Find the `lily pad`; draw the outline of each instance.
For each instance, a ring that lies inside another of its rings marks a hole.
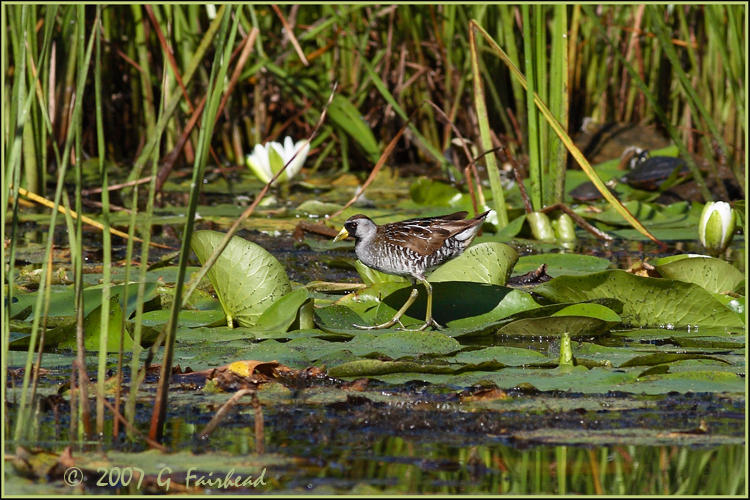
[[[534,270],[543,264],[546,264],[546,270],[547,274],[553,277],[564,275],[579,275],[602,271],[607,269],[612,265],[610,261],[606,259],[593,256],[578,254],[556,253],[543,253],[545,254],[526,255],[519,258],[513,270],[513,275],[521,275]]]
[[[123,336],[123,349],[126,351],[133,349],[133,341],[126,329],[123,329],[122,316],[122,312],[119,301],[116,297],[111,299],[108,322],[107,339],[107,352],[118,352],[120,347],[120,340]],[[101,328],[101,304],[87,316],[84,321],[84,345],[86,350],[91,351],[99,351]],[[64,348],[76,349],[75,327],[73,327],[70,337],[58,345],[59,348]]]
[[[450,281],[467,281],[497,285],[505,285],[512,269],[518,259],[517,252],[511,247],[503,243],[495,242],[486,242],[471,246],[460,256],[447,262],[435,270],[428,278],[431,283]]]
[[[53,285],[50,289],[50,300],[48,312],[48,317],[68,316],[73,317],[75,313],[75,294],[72,286],[59,286]],[[101,305],[103,285],[96,285],[84,288],[83,292],[84,316],[88,316],[92,311]],[[19,300],[11,304],[10,311],[11,316],[15,316],[30,306],[29,314],[36,305],[37,293],[34,293],[18,293],[13,296]],[[130,283],[128,287],[126,315],[130,315],[135,309],[138,299],[138,283]],[[154,298],[157,285],[155,282],[146,282],[143,298],[143,302],[147,302]],[[110,286],[110,297],[123,295],[125,287],[124,283]]]
[[[430,179],[426,177],[421,177],[410,184],[409,191],[412,200],[418,204],[422,205],[445,206],[455,206],[453,202],[462,199],[462,193],[456,188],[446,183]]]
[[[432,363],[421,363],[413,361],[384,361],[376,359],[363,359],[345,363],[328,369],[328,376],[341,378],[346,377],[351,377],[374,376],[387,374],[407,372],[412,373],[445,374],[453,373],[454,369],[447,365],[436,365]]]
[[[262,332],[286,332],[295,320],[297,316],[299,308],[310,298],[310,293],[306,288],[301,287],[285,295],[276,301],[261,314],[253,328]]]
[[[735,267],[723,260],[707,256],[691,254],[682,254],[658,259],[652,263],[662,277],[683,281],[696,284],[711,292],[720,293],[739,291],[745,280],[744,274]]]
[[[444,355],[459,351],[461,347],[458,341],[439,332],[429,331],[418,331],[414,332],[404,331],[388,332],[381,335],[362,334],[344,344],[344,348],[359,356],[383,355],[393,359],[401,358],[406,356],[417,357],[424,354],[435,355]]]
[[[222,311],[217,309],[211,309],[207,310],[183,310],[178,313],[178,326],[187,327],[218,326],[225,323],[225,317]],[[153,311],[145,312],[142,316],[142,325],[149,327],[156,328],[167,324],[171,313],[170,309],[162,309]]]
[[[273,256],[260,246],[234,235],[208,274],[227,317],[227,323],[232,327],[234,319],[240,326],[253,327],[263,312],[277,300],[292,290],[289,280],[283,267]],[[224,234],[214,231],[198,231],[192,237],[191,246],[201,263],[205,262],[224,238]]]
[[[474,364],[490,361],[495,361],[501,363],[506,366],[523,366],[543,364],[548,362],[549,358],[542,353],[529,349],[505,346],[493,346],[474,350],[461,352],[446,360],[450,362]]]
[[[610,309],[597,303],[582,303],[568,306],[554,313],[550,316],[520,319],[512,322],[500,328],[497,334],[516,336],[560,336],[564,333],[574,336],[586,335],[591,336],[604,334],[621,321],[620,317]]]
[[[433,287],[433,318],[439,323],[448,327],[443,333],[453,336],[465,336],[491,330],[493,324],[516,313],[539,307],[530,295],[526,292],[505,287],[480,283],[447,281],[435,283]],[[320,328],[328,331],[361,334],[362,330],[354,328],[351,324],[370,325],[382,323],[391,319],[409,297],[411,286],[401,287],[393,291],[396,284],[380,284],[349,295],[352,299],[340,301],[337,305],[316,310],[316,322]],[[423,323],[426,313],[426,292],[424,287],[418,286],[419,296],[401,319],[405,327],[418,327]],[[382,298],[374,296],[379,290],[384,292]],[[396,324],[393,329],[400,326]]]
[[[657,327],[664,326],[679,327],[691,325],[712,326],[719,326],[731,328],[742,326],[742,320],[736,313],[717,301],[711,293],[696,285],[675,280],[637,276],[620,270],[610,270],[582,276],[561,276],[535,287],[534,292],[550,300],[575,302],[599,298],[615,298],[623,303],[622,321],[633,326],[648,326]]]

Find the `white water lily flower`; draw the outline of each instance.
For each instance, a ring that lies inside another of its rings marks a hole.
[[[247,155],[246,160],[247,165],[259,179],[267,184],[275,174],[294,156],[295,152],[299,151],[284,172],[278,179],[279,182],[287,182],[300,171],[309,152],[310,144],[308,140],[304,140],[294,143],[291,137],[287,136],[284,140],[283,145],[277,142],[269,142],[264,145],[256,145],[253,150],[252,154]]]
[[[707,250],[718,253],[726,249],[733,237],[736,220],[736,216],[729,203],[722,201],[706,203],[701,215],[699,226],[699,237],[701,242]]]

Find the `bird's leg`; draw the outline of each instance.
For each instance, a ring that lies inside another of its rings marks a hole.
[[[398,322],[403,329],[404,325],[401,323],[400,319],[406,311],[414,302],[418,295],[418,291],[416,287],[412,289],[409,297],[402,307],[398,310],[392,319],[384,323],[377,325],[371,326],[355,325],[357,324],[352,325],[356,328],[369,330],[389,328]]]
[[[417,280],[425,286],[427,293],[427,297],[426,314],[425,323],[417,330],[424,330],[428,327],[431,326],[439,330],[444,328],[436,322],[432,317],[432,287],[430,283],[424,278],[420,278]]]

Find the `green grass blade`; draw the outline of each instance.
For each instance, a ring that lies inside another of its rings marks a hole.
[[[480,130],[480,138],[483,151],[489,151],[493,149],[490,133],[489,121],[482,81],[479,73],[478,50],[474,26],[478,26],[472,21],[469,26],[470,46],[474,95],[474,103]],[[498,166],[494,152],[484,155],[493,198],[493,203],[498,219],[498,230],[508,225],[508,218],[503,189],[500,182]]]
[[[604,197],[627,222],[644,235],[656,242],[661,244],[629,211],[608,189],[588,162],[581,151],[575,145],[558,121],[552,115],[546,105],[534,94],[534,101],[536,105],[555,132],[565,145],[587,175]],[[510,61],[504,52],[480,26],[474,23],[473,25],[490,44],[491,48],[509,68],[513,74],[526,89],[527,83],[525,77]]]

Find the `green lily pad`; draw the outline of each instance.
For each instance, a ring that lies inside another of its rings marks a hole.
[[[723,260],[703,255],[683,254],[658,259],[652,263],[662,277],[696,284],[711,292],[722,293],[741,290],[745,279],[744,274],[735,267]]]
[[[590,336],[604,334],[621,321],[620,317],[610,309],[597,303],[581,303],[568,306],[555,312],[551,316],[520,319],[512,322],[500,328],[497,334],[516,336],[560,336],[564,333],[574,336],[586,335]]]
[[[262,332],[286,332],[295,320],[297,316],[299,308],[310,298],[310,293],[306,288],[301,287],[285,295],[277,300],[260,315],[253,329]]]
[[[273,256],[260,246],[234,235],[208,274],[227,317],[227,323],[232,327],[234,319],[239,325],[249,327],[254,326],[258,319],[267,308],[277,300],[291,291],[291,285],[283,267]],[[192,236],[191,247],[202,264],[207,260],[224,237],[224,234],[214,231],[198,231]]]
[[[493,324],[516,313],[539,307],[527,292],[500,286],[470,282],[454,282],[448,281],[433,284],[433,317],[439,324],[449,327],[442,332],[451,336],[463,336],[485,332],[490,332]],[[342,300],[335,306],[318,309],[316,321],[319,327],[327,331],[350,333],[356,335],[363,332],[351,326],[352,324],[371,325],[383,323],[391,319],[409,297],[411,287],[394,284],[382,284],[373,286],[350,295],[350,300]],[[424,287],[418,286],[419,296],[402,317],[402,323],[408,328],[420,327],[426,315],[426,292]],[[393,329],[400,326],[396,324]],[[399,287],[394,291],[394,286]]]
[[[619,365],[620,367],[641,366],[649,366],[662,364],[677,361],[697,359],[708,359],[728,364],[732,364],[724,360],[714,356],[692,353],[654,353],[635,357]]]
[[[446,183],[430,179],[426,177],[419,177],[416,181],[412,182],[409,188],[409,192],[412,200],[418,204],[422,205],[445,206],[453,206],[452,201],[461,199],[462,193],[456,188]]]
[[[610,261],[606,259],[598,257],[578,254],[556,253],[546,253],[542,254],[528,255],[519,258],[513,270],[513,275],[521,275],[537,269],[541,264],[546,264],[546,270],[547,274],[553,277],[564,275],[579,275],[602,271],[607,269],[612,265]]]
[[[72,286],[59,286],[53,285],[50,289],[50,299],[47,317],[75,316],[75,294]],[[83,293],[84,316],[88,316],[92,311],[101,305],[103,285],[96,285],[84,288]],[[18,293],[13,296],[19,300],[11,304],[10,311],[11,316],[15,316],[30,306],[30,314],[36,305],[37,293],[34,293]],[[128,288],[126,313],[128,317],[135,309],[138,299],[138,283],[129,283]],[[143,297],[143,302],[147,302],[154,298],[157,282],[146,282]],[[110,285],[110,298],[124,294],[125,284]]]
[[[614,298],[623,302],[623,311],[621,315],[623,322],[635,326],[662,326],[679,327],[691,325],[712,326],[719,326],[731,328],[743,326],[742,320],[736,313],[717,301],[711,293],[694,284],[668,279],[641,277],[619,270],[610,270],[581,276],[561,276],[535,287],[534,292],[551,300],[577,302],[599,298]]]
[[[548,362],[549,358],[543,354],[534,350],[514,347],[502,346],[492,346],[484,348],[468,351],[461,352],[450,358],[446,358],[447,361],[457,363],[476,364],[491,361],[498,362],[505,366],[523,366],[543,364]]]
[[[401,358],[406,356],[417,357],[424,354],[433,355],[443,355],[459,351],[461,347],[458,341],[442,333],[431,331],[396,331],[384,333],[380,335],[368,334],[361,334],[344,344],[344,348],[356,355],[364,356],[383,355],[393,359]]]
[[[118,352],[120,348],[120,341],[123,336],[123,349],[126,351],[133,349],[133,341],[126,329],[123,329],[122,316],[122,310],[119,303],[119,298],[111,298],[109,314],[107,336],[107,352]],[[87,316],[84,321],[84,345],[86,350],[91,351],[99,351],[102,314],[101,304]],[[73,326],[70,336],[65,340],[59,343],[57,347],[65,349],[76,349],[75,329]]]
[[[341,209],[343,206],[335,203],[323,202],[319,200],[306,200],[296,208],[296,212],[303,215],[310,215],[319,217],[334,213]]]
[[[469,248],[460,256],[447,262],[435,270],[428,278],[431,283],[450,281],[467,281],[504,286],[518,257],[517,252],[511,247],[505,244],[497,242],[487,242],[474,245]]]
[[[217,326],[224,324],[226,319],[223,312],[218,309],[210,309],[208,310],[183,310],[178,313],[178,326],[185,327],[190,327]],[[161,309],[143,313],[142,318],[142,324],[148,327],[157,328],[167,324],[169,320],[171,313],[170,309]]]
[[[327,307],[316,309],[314,316],[316,325],[323,330],[334,333],[356,333],[362,331],[353,328],[352,324],[365,324],[364,320],[350,308],[342,305],[332,305]]]
[[[328,371],[329,376],[338,378],[349,377],[375,376],[380,375],[404,372],[433,374],[431,373],[448,374],[453,373],[454,369],[447,365],[438,365],[431,363],[421,363],[413,361],[384,361],[376,359],[362,359],[341,364],[337,366],[331,367]]]

